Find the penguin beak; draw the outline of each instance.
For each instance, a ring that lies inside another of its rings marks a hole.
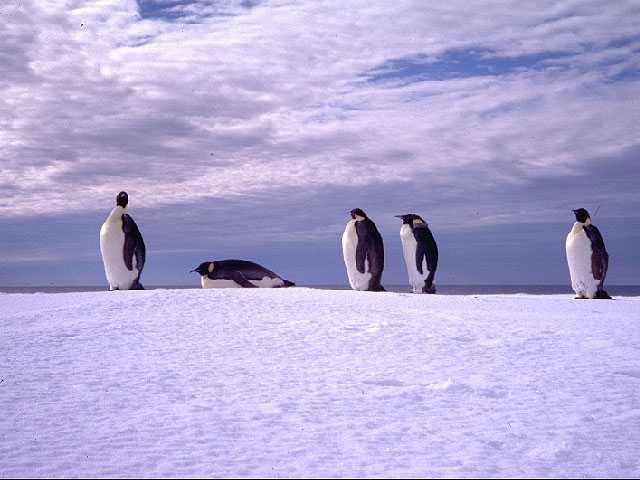
[[[396,215],[393,217],[403,219],[404,216],[402,215]]]
[[[197,269],[192,269],[194,270],[189,271],[189,273],[196,272],[197,272]]]

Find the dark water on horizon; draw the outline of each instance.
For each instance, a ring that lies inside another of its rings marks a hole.
[[[544,295],[557,294],[574,295],[570,286],[562,285],[437,285],[437,294],[448,295],[499,294],[516,294],[520,293]],[[98,286],[32,286],[4,287],[0,286],[0,293],[58,293],[79,292],[106,291],[106,287]],[[640,286],[620,286],[613,285],[605,287],[611,296],[640,296]],[[349,285],[298,285],[302,287],[335,290],[349,290]],[[168,286],[147,286],[147,290],[162,289],[178,289],[201,288],[197,285],[187,286]],[[410,292],[407,285],[384,285],[387,290],[393,292]]]

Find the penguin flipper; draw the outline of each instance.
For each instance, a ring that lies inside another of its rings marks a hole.
[[[602,235],[594,225],[586,225],[584,228],[585,233],[591,242],[592,252],[591,260],[592,266],[592,272],[594,279],[604,281],[608,267],[608,256]]]
[[[429,228],[426,225],[421,227],[417,227],[412,230],[417,244],[416,255],[416,266],[419,273],[423,274],[423,260],[426,256],[427,267],[429,271],[434,273],[437,268],[438,260],[438,250],[437,245]]]
[[[425,255],[427,262],[427,267],[431,273],[435,273],[438,263],[438,250],[436,242],[430,234],[430,247],[426,249]]]
[[[368,261],[369,273],[371,273],[374,284],[378,281],[375,279],[380,277],[384,268],[384,247],[382,237],[373,222],[369,218],[356,223],[356,230],[358,238],[358,242],[356,250],[356,268],[361,273],[366,273],[366,261]]]
[[[230,275],[230,279],[234,281],[240,285],[244,288],[258,288],[258,287],[249,281],[241,272],[237,271],[231,271],[229,277]]]
[[[422,269],[423,261],[424,257],[426,256],[425,247],[424,243],[419,239],[418,239],[415,258],[417,271],[422,275],[423,273],[423,267]]]
[[[363,274],[365,273],[365,262],[367,255],[367,245],[365,241],[359,238],[358,243],[356,249],[356,267],[358,271]]]
[[[146,248],[142,236],[136,223],[128,214],[122,214],[123,230],[125,237],[123,252],[123,258],[126,266],[129,271],[133,271],[133,257],[135,254],[136,260],[136,268],[140,273],[143,269],[146,258]]]
[[[360,243],[364,243],[366,250],[363,255],[368,263],[368,271],[371,275],[368,291],[385,291],[381,284],[381,279],[384,268],[384,245],[382,237],[377,228],[374,222],[368,219],[357,222],[358,244],[360,248]],[[365,273],[364,264],[361,273]]]
[[[140,236],[138,241],[134,252],[136,257],[136,267],[140,274],[144,267],[146,259],[146,247],[142,238],[142,236]]]

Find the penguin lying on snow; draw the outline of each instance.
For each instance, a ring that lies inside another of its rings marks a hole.
[[[120,192],[117,196],[116,206],[111,212],[102,226],[100,232],[100,247],[106,275],[111,290],[144,289],[140,282],[140,276],[145,265],[146,248],[141,234],[137,225],[131,216],[127,213],[128,197],[127,192]]]
[[[291,287],[296,284],[282,278],[273,272],[251,261],[235,260],[223,260],[221,261],[210,261],[202,263],[192,271],[200,274],[202,288],[268,288]]]
[[[381,278],[384,267],[384,247],[382,238],[376,226],[361,209],[357,208],[350,211],[351,219],[347,224],[342,239],[343,256],[350,285],[353,290],[368,291],[385,291],[381,284]]]
[[[400,235],[403,247],[403,252],[410,283],[414,293],[435,293],[436,289],[433,282],[438,263],[438,250],[437,245],[427,224],[419,215],[413,214],[395,216],[402,219],[403,223],[400,230]]]
[[[587,210],[581,208],[573,211],[577,219],[566,239],[566,252],[572,285],[578,299],[590,298],[588,299],[612,299],[604,289],[604,282],[608,268],[609,257],[600,231],[591,223],[591,219]]]

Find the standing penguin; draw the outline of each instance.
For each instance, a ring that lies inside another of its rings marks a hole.
[[[140,278],[145,262],[146,248],[141,234],[136,223],[127,212],[128,196],[126,192],[120,192],[117,196],[116,206],[111,212],[102,226],[100,232],[100,247],[106,275],[111,290],[126,290],[133,289],[140,290],[144,289],[140,282]]]
[[[362,210],[358,208],[350,211],[351,219],[347,224],[342,239],[343,256],[350,284],[353,290],[368,291],[385,291],[380,282],[384,266],[384,247],[382,238],[374,222],[370,220]]]
[[[587,210],[581,208],[573,211],[577,219],[566,239],[566,252],[572,285],[578,299],[592,298],[603,299],[610,299],[609,294],[604,289],[604,282],[608,267],[608,255],[601,233],[591,222],[591,218]]]
[[[396,218],[401,218],[403,222],[400,231],[400,235],[403,247],[403,252],[409,278],[409,282],[414,293],[435,293],[436,289],[433,282],[438,262],[438,250],[437,245],[427,223],[418,215],[414,214],[397,215]]]

